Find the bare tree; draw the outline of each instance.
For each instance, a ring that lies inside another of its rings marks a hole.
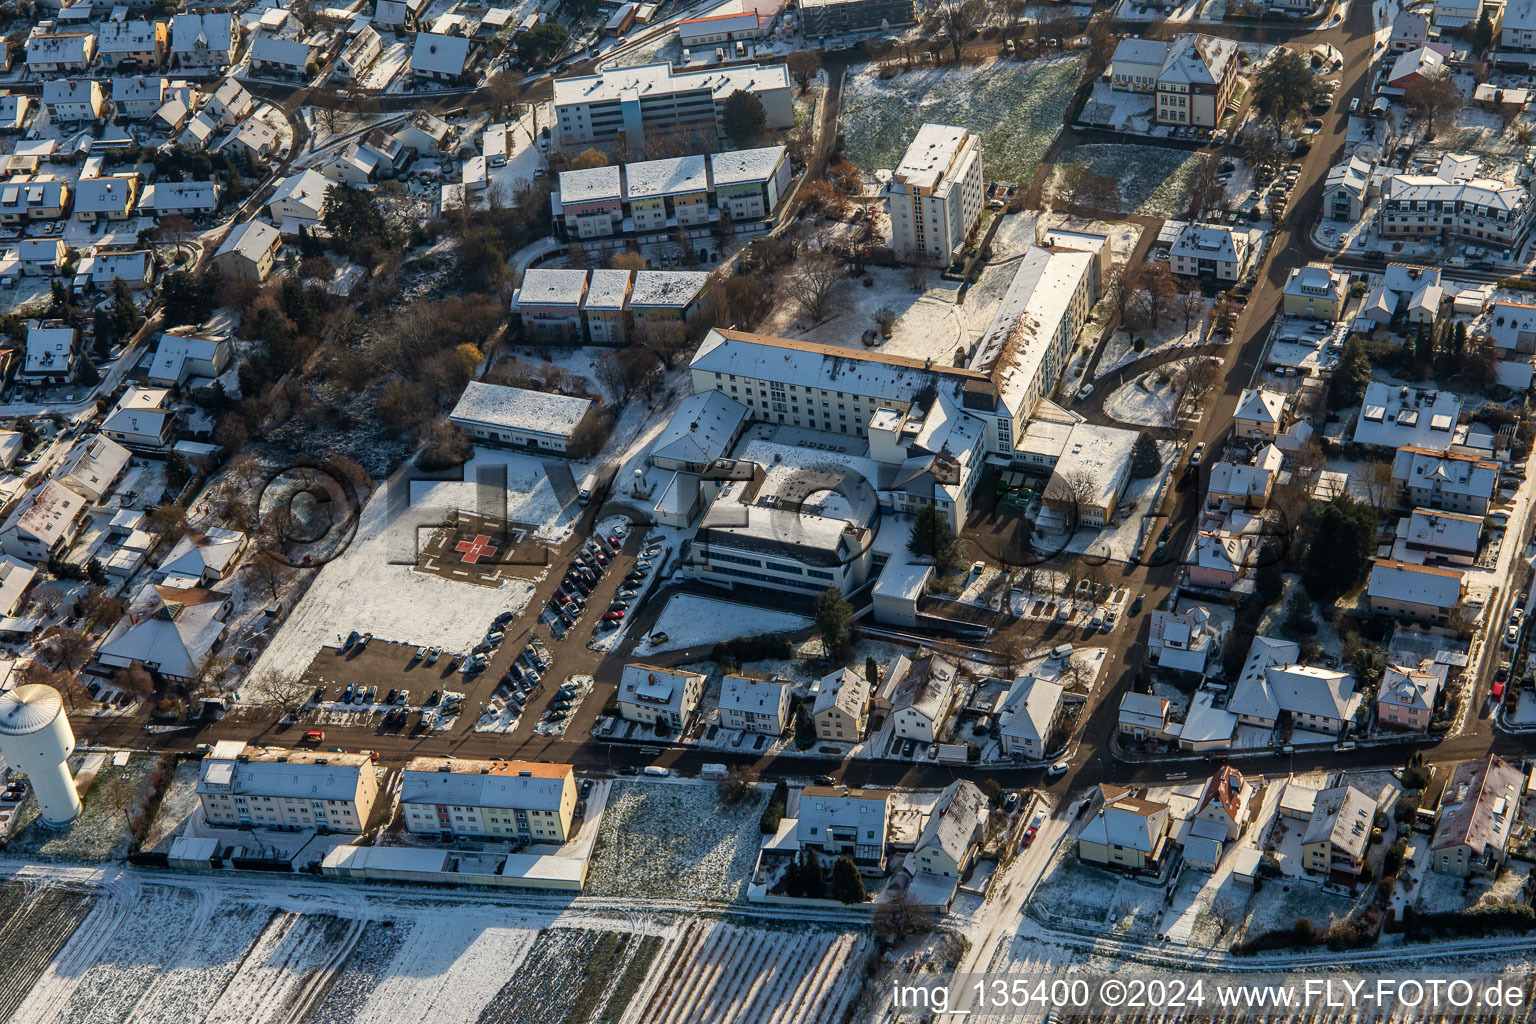
[[[1221,378],[1220,361],[1213,358],[1199,358],[1185,361],[1177,366],[1172,376],[1173,399],[1169,411],[1169,425],[1177,424],[1187,412],[1195,408],[1219,385]]]
[[[656,355],[667,370],[672,369],[689,348],[688,326],[682,321],[646,321],[636,325],[636,340],[638,344]]]
[[[286,675],[274,669],[266,669],[248,677],[241,687],[242,692],[254,696],[258,702],[275,705],[288,714],[296,713],[305,707],[312,691],[310,686],[300,679]]]
[[[278,600],[283,586],[290,576],[290,569],[280,561],[264,550],[248,562],[247,573],[251,581],[265,591],[273,601]]]
[[[813,320],[819,320],[824,314],[832,292],[844,275],[844,269],[841,262],[829,254],[811,251],[802,257],[781,281],[787,295],[796,302],[804,313]]]
[[[1462,105],[1461,95],[1448,69],[1443,68],[1437,73],[1426,73],[1418,75],[1404,88],[1403,102],[1415,117],[1425,122],[1427,136],[1433,137],[1436,118],[1444,118],[1456,112]]]
[[[286,505],[277,505],[268,511],[261,521],[259,528],[259,539],[266,548],[281,550],[302,531],[303,525],[297,515]]]
[[[890,945],[899,945],[914,935],[931,931],[935,922],[934,915],[914,901],[906,889],[902,888],[893,891],[887,890],[889,895],[875,906],[873,921],[877,934]]]
[[[801,92],[805,91],[822,67],[822,59],[820,51],[808,50],[790,55],[786,60],[787,65],[791,76],[798,86]]]
[[[1066,518],[1069,533],[1075,533],[1081,524],[1083,513],[1097,498],[1100,488],[1092,475],[1083,469],[1064,475],[1053,475],[1043,495],[1043,501]]]
[[[75,630],[57,626],[52,633],[44,638],[43,645],[60,669],[75,672],[82,668],[89,660],[94,649],[94,644],[87,636]]]
[[[930,15],[931,24],[946,34],[958,64],[963,45],[973,31],[983,24],[987,16],[987,9],[983,0],[940,0],[933,9]]]
[[[1180,292],[1174,301],[1175,313],[1182,318],[1184,333],[1189,333],[1193,326],[1205,312],[1205,299],[1203,293],[1195,286],[1190,289]]]
[[[78,599],[78,607],[87,624],[88,630],[116,621],[123,613],[123,603],[100,587],[92,586]]]
[[[149,671],[139,664],[133,664],[116,670],[111,679],[114,686],[141,699],[147,699],[154,694],[154,681]]]
[[[1378,509],[1387,507],[1396,489],[1396,485],[1392,475],[1392,463],[1388,461],[1373,461],[1362,475],[1368,501]]]
[[[882,306],[874,312],[873,317],[883,337],[889,338],[895,323],[899,317],[895,310],[887,306]]]
[[[62,605],[65,595],[62,589],[56,586],[44,586],[33,592],[33,599],[45,618],[51,617],[56,614]]]

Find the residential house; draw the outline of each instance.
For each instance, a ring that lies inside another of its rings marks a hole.
[[[273,221],[281,225],[289,223],[304,224],[312,227],[322,219],[328,194],[336,184],[315,169],[304,169],[284,179],[279,183],[267,205],[268,212]]]
[[[1298,664],[1301,649],[1296,643],[1257,636],[1229,699],[1227,710],[1236,715],[1239,723],[1273,729],[1280,725],[1283,716],[1297,728],[1343,736],[1356,718],[1363,698],[1354,691],[1355,679],[1348,673]]]
[[[1234,767],[1227,765],[1218,770],[1208,781],[1190,817],[1191,822],[1202,822],[1216,826],[1223,841],[1236,841],[1247,823],[1251,811],[1250,800],[1254,793],[1254,787],[1248,784],[1242,774]]]
[[[472,41],[464,37],[426,32],[421,32],[416,35],[410,60],[410,68],[413,76],[419,81],[454,83],[463,81],[468,71]]]
[[[430,0],[377,0],[373,24],[398,33],[416,33],[420,19],[430,4]]]
[[[206,822],[217,827],[360,833],[367,828],[378,796],[377,775],[369,754],[253,747],[237,739],[217,742],[212,751],[199,762],[196,789]]]
[[[929,123],[920,127],[884,190],[892,225],[892,248],[900,259],[946,266],[962,252],[978,224],[985,203],[980,136],[960,127]]]
[[[165,448],[174,440],[176,413],[170,402],[170,392],[163,388],[147,388],[130,386],[102,422],[101,430],[107,437],[132,450],[157,450]]]
[[[268,121],[260,117],[251,117],[243,122],[216,148],[221,150],[232,147],[243,151],[254,161],[259,162],[265,160],[272,152],[277,140],[276,130]]]
[[[16,377],[19,383],[37,385],[53,385],[69,383],[74,380],[81,351],[81,338],[78,330],[60,323],[32,321],[28,326],[24,362]]]
[[[705,675],[694,672],[681,672],[641,663],[632,663],[624,667],[619,685],[618,702],[621,716],[626,720],[650,724],[661,724],[680,731],[692,719],[702,695]]]
[[[95,434],[76,443],[60,464],[54,475],[55,479],[95,504],[100,505],[111,492],[126,470],[131,460],[131,453],[125,448],[101,434]]]
[[[1381,283],[1370,288],[1362,300],[1354,327],[1356,333],[1367,333],[1382,325],[1394,325],[1402,323],[1430,325],[1437,319],[1447,296],[1439,268],[1390,263],[1383,274]]]
[[[927,744],[938,742],[956,696],[958,666],[953,662],[937,656],[929,656],[911,669],[900,683],[891,697],[891,711],[889,716],[894,736]]]
[[[153,214],[157,219],[169,216],[182,216],[195,220],[209,216],[217,211],[221,192],[221,183],[216,180],[201,181],[159,182],[145,186],[139,201],[140,212]]]
[[[1239,47],[1233,40],[1202,34],[1179,34],[1170,45],[1156,82],[1156,121],[1160,124],[1214,129],[1220,125],[1233,98],[1238,83]]]
[[[578,798],[573,765],[567,764],[500,760],[468,760],[449,757],[412,757],[401,774],[400,809],[408,833],[460,839],[520,840],[533,843],[563,843],[569,839]]]
[[[1421,11],[1402,10],[1397,13],[1393,19],[1388,45],[1388,53],[1398,54],[1417,50],[1425,46],[1429,41],[1429,16]]]
[[[163,107],[167,86],[166,79],[160,76],[135,75],[130,77],[120,77],[112,79],[112,100],[114,109],[119,119],[142,120],[152,118]]]
[[[1520,816],[1520,807],[1524,792],[1524,777],[1520,768],[1491,753],[1484,759],[1459,763],[1442,792],[1430,846],[1431,870],[1467,878],[1475,872],[1495,871],[1504,864],[1512,833]]]
[[[870,683],[859,669],[848,667],[834,671],[821,679],[811,713],[811,717],[818,739],[855,743],[862,739],[868,722]]]
[[[1442,680],[1439,675],[1406,666],[1390,664],[1385,668],[1377,699],[1377,719],[1384,725],[1422,733],[1427,732],[1433,719],[1435,705],[1441,689]]]
[[[1039,761],[1048,756],[1052,739],[1062,714],[1064,686],[1055,680],[1026,675],[1016,678],[1004,700],[999,716],[999,737],[1002,754],[1016,759]]]
[[[1367,583],[1367,594],[1372,612],[1437,625],[1451,624],[1462,602],[1466,588],[1464,572],[1456,569],[1376,559]]]
[[[190,118],[176,139],[176,143],[193,150],[205,149],[218,129],[217,121],[205,110]]]
[[[1484,9],[1483,0],[1434,0],[1431,10],[1431,23],[1443,33],[1469,28],[1477,23]]]
[[[945,787],[927,818],[908,863],[916,874],[959,881],[965,876],[982,841],[985,822],[989,812],[986,798],[976,785],[966,780],[958,780]]]
[[[35,101],[30,97],[23,94],[0,94],[0,132],[19,132],[23,130],[30,112],[35,105]]]
[[[1170,270],[1179,275],[1235,283],[1243,276],[1250,254],[1250,244],[1248,232],[1223,225],[1192,223],[1181,229],[1169,251]]]
[[[257,35],[252,42],[248,58],[251,72],[258,75],[303,78],[308,74],[308,68],[315,58],[315,49],[305,42],[281,39],[265,35]]]
[[[62,239],[55,237],[44,238],[23,238],[18,242],[17,257],[21,265],[21,271],[24,276],[54,276],[59,272],[65,260],[68,250]]]
[[[71,193],[68,183],[62,180],[49,179],[0,184],[0,224],[19,224],[43,221],[55,221],[62,217]]]
[[[884,871],[886,864],[886,847],[889,831],[891,793],[887,790],[873,791],[827,786],[806,786],[801,790],[795,836],[802,849],[816,849],[827,863],[848,855],[861,870]]]
[[[1171,705],[1167,699],[1150,694],[1129,691],[1123,695],[1119,708],[1117,727],[1119,734],[1137,739],[1164,739],[1168,738],[1171,719]]]
[[[1357,222],[1363,217],[1367,204],[1376,192],[1375,164],[1370,160],[1357,154],[1331,167],[1324,181],[1323,198],[1323,209],[1330,220],[1351,223]]]
[[[161,335],[146,376],[149,383],[166,388],[182,385],[190,379],[217,377],[226,370],[233,358],[233,344],[227,336],[217,338],[166,332]]]
[[[148,290],[153,285],[155,266],[153,254],[149,250],[94,252],[81,259],[75,270],[71,286],[74,294],[82,295],[91,290],[107,291],[118,281],[122,281],[131,291],[140,292]]]
[[[428,111],[417,111],[405,125],[396,132],[396,136],[408,148],[419,154],[431,155],[447,152],[451,147],[456,131],[453,125]]]
[[[74,540],[87,517],[89,503],[85,497],[56,480],[48,480],[29,491],[13,509],[0,526],[0,551],[34,565],[44,565],[53,557],[61,555]]]
[[[1484,323],[1485,336],[1493,345],[1499,358],[1498,371],[1500,384],[1522,391],[1531,386],[1536,365],[1536,304],[1502,301],[1494,304]]]
[[[229,575],[238,563],[248,544],[248,537],[242,532],[211,526],[206,532],[189,532],[180,537],[154,571],[162,583],[179,587],[211,587]]]
[[[1250,464],[1239,464],[1223,460],[1212,465],[1207,490],[1206,503],[1209,508],[1224,509],[1258,510],[1267,506],[1274,484],[1280,476],[1284,455],[1275,444],[1267,444],[1255,454]]]
[[[788,723],[791,685],[787,679],[735,673],[725,675],[722,680],[722,690],[718,706],[721,727],[777,737],[783,734]]]
[[[26,66],[28,71],[39,76],[85,72],[90,68],[96,57],[98,43],[93,32],[49,32],[38,28],[28,35],[25,44]]]
[[[106,100],[100,82],[94,80],[76,79],[50,79],[43,84],[42,99],[52,121],[69,123],[99,120],[105,114]]]
[[[82,223],[112,222],[126,220],[132,212],[138,195],[140,178],[132,174],[93,178],[81,178],[77,180],[74,208],[74,218]]]
[[[167,23],[158,21],[132,20],[109,20],[100,24],[97,38],[98,54],[104,65],[119,69],[130,66],[146,70],[158,69],[165,61],[169,37]]]
[[[1348,296],[1348,275],[1321,264],[1310,264],[1292,270],[1283,292],[1283,307],[1286,314],[1333,322],[1342,319]]]
[[[176,67],[188,70],[199,69],[219,69],[233,64],[238,50],[238,24],[232,12],[210,12],[206,13],[178,13],[173,16],[171,24],[170,57]]]
[[[1478,159],[1445,154],[1436,175],[1397,173],[1384,179],[1376,226],[1383,238],[1457,238],[1504,249],[1517,250],[1527,241],[1532,218],[1532,199],[1529,191],[1522,185],[1478,176]]]
[[[1167,805],[1135,796],[1130,789],[1102,783],[1098,788],[1098,806],[1094,815],[1083,827],[1078,836],[1077,853],[1080,860],[1097,866],[1121,868],[1137,872],[1156,872],[1161,866],[1169,837],[1169,809]]]
[[[264,281],[270,273],[281,245],[281,236],[277,229],[264,222],[252,220],[241,223],[231,230],[215,253],[214,263],[225,274],[232,277],[259,282]]]
[[[38,568],[9,555],[0,555],[0,615],[13,616],[22,606],[37,576]]]
[[[1405,90],[1417,81],[1436,78],[1446,74],[1446,56],[1439,46],[1425,45],[1416,49],[1403,51],[1392,62],[1387,74],[1387,88],[1395,90]]]
[[[1268,532],[1266,521],[1257,516],[1234,510],[1228,514],[1223,524],[1197,530],[1185,567],[1188,582],[1193,587],[1237,593],[1250,593],[1254,585],[1253,576]]]
[[[474,381],[469,381],[448,419],[474,441],[497,447],[525,448],[547,454],[571,455],[579,448],[581,429],[592,413],[594,403],[592,399]]]
[[[1422,509],[1415,509],[1410,515],[1399,520],[1392,555],[1393,560],[1421,564],[1439,564],[1468,567],[1474,564],[1480,547],[1484,520],[1482,516]]]
[[[1520,52],[1528,54],[1536,51],[1536,3],[1531,0],[1512,0],[1505,7],[1501,30],[1498,39],[1500,52]]]
[[[1148,647],[1156,665],[1163,668],[1203,675],[1210,655],[1217,647],[1220,636],[1211,619],[1209,609],[1202,605],[1195,605],[1181,614],[1155,609],[1150,616]]]
[[[1437,509],[1480,516],[1486,515],[1498,481],[1498,463],[1472,455],[1451,453],[1436,449],[1407,445],[1398,449],[1393,461],[1392,478],[1407,504],[1416,507]]]
[[[334,68],[339,77],[354,81],[362,77],[367,70],[381,55],[383,47],[381,36],[369,25],[364,25],[349,41],[335,61]]]
[[[1455,442],[1455,429],[1460,418],[1462,403],[1460,396],[1449,390],[1437,391],[1390,385],[1379,381],[1371,381],[1367,386],[1354,434],[1355,443],[1395,449],[1406,446],[1443,451]]]
[[[212,118],[218,125],[233,127],[250,117],[255,108],[254,99],[234,77],[222,80],[205,102],[202,112]]]
[[[1314,799],[1314,810],[1302,838],[1302,866],[1307,872],[1329,878],[1340,876],[1358,877],[1363,869],[1376,811],[1375,800],[1351,785],[1341,785],[1318,792]]]

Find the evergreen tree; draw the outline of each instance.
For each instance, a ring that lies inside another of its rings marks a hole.
[[[862,879],[854,862],[848,856],[840,856],[834,865],[832,874],[831,893],[834,898],[845,904],[857,904],[865,902],[868,898]]]
[[[1142,432],[1137,439],[1133,452],[1133,460],[1131,468],[1131,475],[1136,478],[1147,478],[1156,475],[1162,465],[1161,457],[1156,443],[1147,432]]]
[[[941,570],[949,565],[954,553],[954,536],[946,517],[931,505],[923,508],[916,514],[907,548],[914,555],[932,557]]]
[[[87,356],[81,356],[77,377],[77,382],[88,388],[95,387],[101,380],[101,376],[94,362]]]
[[[1309,525],[1309,539],[1303,572],[1307,592],[1319,603],[1330,604],[1364,581],[1374,552],[1379,522],[1378,512],[1374,506],[1341,493],[1325,506]]]
[[[726,136],[733,145],[739,148],[749,147],[757,143],[766,127],[766,113],[760,99],[754,94],[738,89],[727,98],[721,109],[721,123]]]
[[[1473,36],[1474,49],[1480,53],[1488,50],[1492,43],[1494,31],[1488,8],[1485,5],[1476,24]]]
[[[827,885],[819,855],[814,848],[803,848],[802,853],[801,874],[800,878],[806,898],[821,899],[827,895]]]
[[[1370,363],[1359,338],[1351,337],[1345,344],[1338,365],[1329,381],[1329,407],[1339,409],[1357,405],[1362,400],[1371,375]]]
[[[822,636],[824,645],[829,655],[837,658],[845,650],[850,639],[849,625],[852,615],[852,608],[836,587],[830,587],[817,597],[814,607],[814,618]]]

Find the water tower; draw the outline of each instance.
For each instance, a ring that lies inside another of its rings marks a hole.
[[[60,826],[73,820],[80,814],[81,806],[67,762],[76,745],[58,690],[42,684],[26,684],[0,695],[0,752],[11,766],[27,775],[37,798],[42,819],[47,825]]]

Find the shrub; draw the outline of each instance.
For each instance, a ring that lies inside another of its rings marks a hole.
[[[781,778],[776,784],[769,801],[762,813],[760,820],[760,832],[765,835],[771,835],[776,832],[787,808],[787,783]]]
[[[781,636],[766,635],[755,637],[738,637],[726,642],[716,644],[711,651],[710,658],[717,662],[738,665],[751,661],[788,658],[793,654],[790,642]]]

